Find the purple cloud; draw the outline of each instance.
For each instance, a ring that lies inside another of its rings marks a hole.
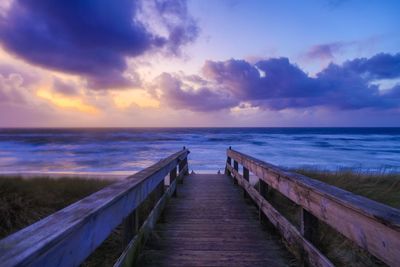
[[[197,91],[191,90],[182,92],[180,82],[175,79],[175,85],[166,90],[170,102],[175,98],[180,103],[175,105],[181,108],[194,106],[193,110],[211,110],[222,109],[236,106],[241,102],[246,102],[264,109],[280,110],[290,108],[304,108],[316,106],[322,106],[345,110],[353,110],[366,108],[383,109],[400,108],[400,102],[398,85],[386,91],[381,91],[375,81],[381,79],[391,79],[400,77],[400,54],[378,54],[370,58],[363,58],[347,61],[341,65],[331,64],[314,77],[310,76],[286,58],[273,58],[260,61],[253,65],[246,61],[233,59],[221,62],[207,61],[203,68],[203,74],[208,80],[209,86]],[[222,95],[229,96],[229,101],[224,101]]]
[[[65,95],[70,95],[68,96],[77,95],[78,93],[78,91],[75,85],[71,83],[65,82],[57,78],[53,80],[53,90],[54,90]]]
[[[170,23],[166,26],[168,34],[165,36],[152,32],[139,18],[143,3],[149,1],[120,0],[117,5],[114,1],[102,0],[89,0],[85,1],[65,0],[56,1],[48,0],[33,1],[25,0],[15,0],[6,15],[0,21],[0,40],[4,48],[29,62],[43,67],[73,74],[81,75],[87,79],[89,86],[94,88],[121,87],[130,85],[134,82],[122,75],[127,67],[125,57],[135,57],[153,49],[161,49],[165,47],[175,51],[182,45],[194,39],[197,34],[197,27],[193,20],[187,12],[186,1],[157,1],[157,12],[166,16],[178,18],[179,23]]]
[[[315,59],[330,60],[334,58],[336,53],[337,53],[343,50],[343,48],[349,45],[344,43],[338,42],[334,42],[336,43],[323,44],[315,45],[310,48],[306,53],[306,58],[311,59]]]
[[[379,53],[370,58],[360,58],[349,61],[347,61],[343,64],[343,68],[349,71],[353,71],[361,75],[365,76],[365,78],[369,80],[378,79],[391,79],[396,78],[400,76],[400,53],[393,55],[388,54],[384,53]]]
[[[182,83],[180,79],[171,75],[171,74],[164,73],[157,78],[157,87],[162,90],[161,101],[174,108],[179,109],[185,109],[195,111],[206,112],[218,110],[236,106],[240,102],[233,98],[226,92],[209,88],[205,87],[201,87],[196,90]]]
[[[0,71],[0,103],[14,103],[21,104],[26,102],[24,95],[25,88],[23,88],[24,79],[21,75],[16,73],[12,73],[8,75],[3,75]]]

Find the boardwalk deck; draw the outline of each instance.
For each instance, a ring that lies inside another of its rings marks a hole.
[[[225,175],[188,175],[188,151],[185,147],[179,151],[128,178],[115,183],[11,235],[0,241],[0,266],[66,266],[79,266],[109,235],[122,222],[124,251],[116,262],[114,267],[141,266],[295,266],[334,267],[333,263],[319,250],[319,225],[323,223],[353,242],[366,252],[378,258],[389,266],[400,266],[400,211],[396,209],[301,175],[288,172],[268,163],[228,148]],[[296,207],[297,223],[288,220],[274,205],[272,195],[278,192]],[[259,222],[259,216],[273,227],[280,236],[267,232]],[[258,181],[258,189],[250,184],[250,172]],[[157,224],[166,204],[168,204],[161,222]],[[178,198],[172,198],[178,190]],[[286,248],[297,258],[297,262]],[[251,199],[255,205],[248,205]],[[185,184],[179,184],[184,178]],[[247,202],[243,199],[243,195],[247,197]],[[281,240],[285,240],[285,248]]]
[[[185,178],[185,183],[179,186],[178,193],[178,198],[172,199],[167,205],[163,219],[157,226],[140,257],[138,266],[288,266],[295,265],[292,257],[287,251],[277,236],[266,231],[263,226],[259,223],[257,210],[243,199],[242,192],[239,187],[233,185],[232,179],[225,175],[193,174]]]

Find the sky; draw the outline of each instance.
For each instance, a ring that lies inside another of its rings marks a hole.
[[[84,1],[72,0],[1,0],[0,5],[0,127],[252,127],[319,127],[340,126],[347,127],[400,126],[400,0],[306,0],[302,1],[288,0],[134,0],[88,0]]]

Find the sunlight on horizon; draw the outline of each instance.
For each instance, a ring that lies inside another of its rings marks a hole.
[[[50,92],[42,89],[41,89],[37,91],[36,95],[39,97],[48,101],[54,105],[61,108],[65,108],[77,110],[77,111],[89,114],[96,115],[100,112],[100,110],[93,106],[86,104],[80,99],[76,97],[69,97],[56,94]]]

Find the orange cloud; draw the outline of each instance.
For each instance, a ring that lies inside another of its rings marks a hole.
[[[38,90],[36,93],[37,96],[50,102],[58,107],[78,110],[80,112],[91,114],[98,114],[99,110],[95,107],[84,103],[81,98],[73,97],[68,97],[57,94],[52,93],[48,91],[41,89],[43,90]]]
[[[160,105],[159,101],[153,98],[144,90],[130,90],[128,91],[121,91],[115,92],[112,94],[113,100],[116,106],[121,109],[127,108],[133,104],[143,108],[149,108],[147,107],[156,108]]]

